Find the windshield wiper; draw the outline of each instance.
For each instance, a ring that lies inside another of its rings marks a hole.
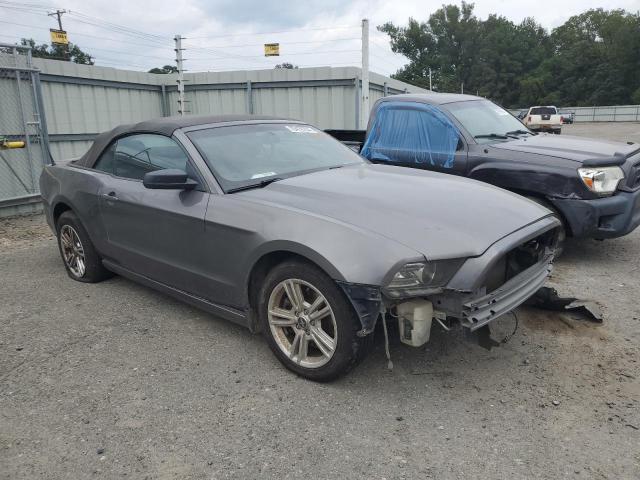
[[[490,138],[507,139],[510,137],[505,134],[490,133],[488,134],[475,135],[474,138],[478,139],[481,138]]]
[[[261,188],[263,188],[272,183],[284,179],[281,177],[274,177],[272,178],[266,179],[256,183],[235,187],[230,189],[225,193],[232,193],[240,191]]]
[[[535,135],[535,133],[531,132],[531,131],[519,129],[520,130],[516,130],[510,131],[505,133],[505,135],[511,135],[524,134]]]

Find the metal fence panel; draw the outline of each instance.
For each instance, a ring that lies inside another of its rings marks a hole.
[[[355,111],[354,88],[342,86],[311,86],[307,87],[275,88],[252,89],[253,113],[303,120],[321,128],[352,128],[355,117]]]
[[[0,207],[15,207],[39,197],[38,179],[43,166],[49,159],[46,126],[40,112],[42,104],[40,95],[39,72],[32,67],[30,49],[0,44],[0,142],[9,141],[25,141],[25,147],[18,149],[5,149],[0,146]],[[14,209],[10,213],[20,213]]]
[[[27,137],[30,141],[29,149],[1,151],[4,159],[0,159],[0,200],[38,194],[38,179],[42,166],[50,156],[59,163],[85,154],[96,134],[124,123],[133,123],[147,119],[177,114],[177,99],[176,74],[160,75],[37,58],[31,60],[26,49],[22,49],[15,56],[12,45],[5,45],[6,52],[0,54],[0,136]],[[264,114],[305,120],[322,128],[356,128],[359,116],[361,71],[357,67],[286,69],[272,69],[248,71],[186,73],[185,78],[186,109],[191,114]],[[371,103],[382,96],[410,91],[416,93],[426,91],[371,72],[370,79],[370,95]],[[22,71],[19,84],[22,90],[22,98],[17,91],[16,68]],[[45,130],[48,122],[50,136]],[[38,114],[46,111],[46,118]]]
[[[603,106],[581,107],[562,107],[558,108],[559,114],[574,114],[574,122],[627,122],[640,121],[640,105],[619,105],[617,106]],[[514,109],[509,111],[516,116],[521,112],[528,109]]]

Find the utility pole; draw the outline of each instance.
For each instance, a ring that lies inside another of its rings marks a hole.
[[[183,38],[179,34],[174,37],[175,43],[176,61],[178,73],[177,85],[178,91],[178,111],[179,115],[184,116],[185,112],[184,78],[184,73],[182,52],[183,50],[181,42]]]
[[[67,13],[67,11],[65,10],[61,10],[57,9],[56,11],[48,13],[47,15],[51,17],[57,17],[58,26],[60,31],[64,31],[62,24],[62,20],[61,19],[63,14]],[[67,59],[65,60],[70,60],[69,47],[68,43],[67,44],[63,46],[63,56]]]
[[[64,30],[62,24],[61,18],[63,14],[67,13],[67,11],[65,10],[57,10],[54,12],[49,13],[46,15],[53,17],[57,17],[58,24],[59,28],[59,30],[63,31]]]
[[[362,44],[361,87],[361,95],[360,124],[359,128],[366,128],[368,121],[370,111],[369,92],[369,19],[362,19]]]
[[[432,91],[433,91],[432,84],[432,71],[430,67],[429,68],[429,90]]]
[[[461,94],[464,94],[464,83],[461,83]]]

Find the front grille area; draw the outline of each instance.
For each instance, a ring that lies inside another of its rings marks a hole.
[[[525,270],[542,261],[549,251],[554,249],[557,239],[557,229],[552,229],[539,236],[532,239],[518,246],[507,253],[488,273],[485,284],[487,292],[491,292],[497,289],[514,277]]]

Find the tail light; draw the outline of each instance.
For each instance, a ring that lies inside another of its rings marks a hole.
[[[561,123],[564,123],[564,118],[562,115],[560,118]]]

